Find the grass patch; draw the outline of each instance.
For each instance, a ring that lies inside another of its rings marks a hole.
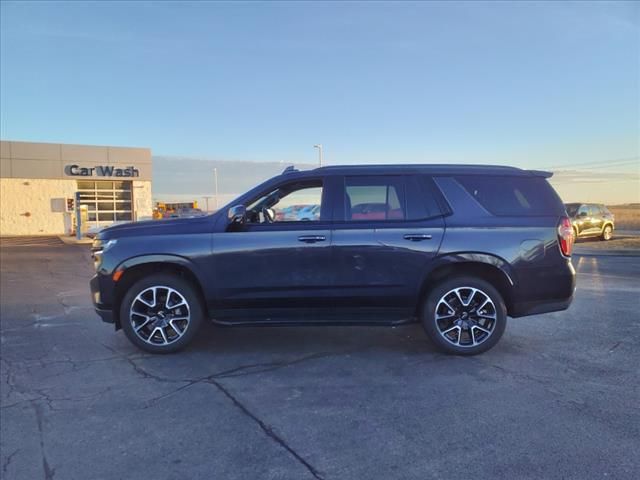
[[[608,208],[615,216],[615,229],[640,230],[640,204],[627,204],[625,205],[620,205],[608,206]]]

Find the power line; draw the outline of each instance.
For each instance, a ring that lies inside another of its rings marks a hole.
[[[588,170],[603,169],[610,168],[608,169],[622,168],[637,165],[640,169],[640,164],[636,164],[635,162],[631,162],[627,163],[623,163],[602,165],[597,165],[580,167],[566,168],[555,169],[554,171],[559,172],[582,171]]]
[[[603,160],[584,162],[573,163],[561,164],[552,165],[544,167],[548,169],[569,168],[574,167],[580,167],[592,165],[599,165],[608,166],[614,164],[621,164],[632,163],[640,160],[640,156],[633,156],[631,157],[626,157],[614,159]]]

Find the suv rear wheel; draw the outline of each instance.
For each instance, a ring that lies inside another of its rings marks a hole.
[[[490,349],[498,342],[505,330],[507,312],[502,296],[491,284],[482,279],[468,276],[460,276],[440,283],[433,288],[428,295],[422,310],[422,322],[428,336],[440,349],[448,353],[460,355],[472,355],[481,353]]]
[[[613,229],[611,225],[606,225],[603,230],[602,234],[601,235],[601,239],[605,241],[611,240],[613,231]]]
[[[141,279],[131,286],[125,295],[120,307],[120,316],[122,328],[130,341],[143,350],[153,353],[168,353],[177,351],[183,348],[192,340],[203,320],[203,310],[198,294],[192,285],[184,279],[176,275],[166,274],[155,274]]]

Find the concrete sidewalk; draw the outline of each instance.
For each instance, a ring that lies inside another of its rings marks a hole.
[[[93,243],[93,238],[85,237],[79,240],[77,240],[75,236],[59,236],[58,238],[63,242],[66,244],[71,245],[89,245]]]

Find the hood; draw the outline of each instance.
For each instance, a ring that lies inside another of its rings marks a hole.
[[[207,215],[198,217],[140,221],[117,225],[102,230],[97,236],[98,239],[105,240],[121,238],[125,237],[163,235],[194,233],[204,233],[212,231],[215,221],[215,215]]]

